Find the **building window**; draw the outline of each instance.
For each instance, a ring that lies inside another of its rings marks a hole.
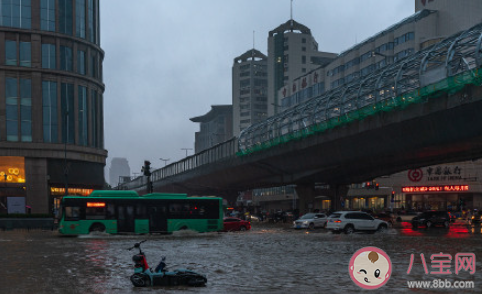
[[[394,39],[394,45],[396,46],[402,44],[406,42],[414,39],[415,37],[415,36],[414,32],[409,32]]]
[[[85,39],[86,35],[86,25],[85,20],[86,16],[85,7],[85,0],[76,0],[76,36]]]
[[[97,63],[97,59],[96,56],[91,56],[90,61],[91,65],[90,66],[90,72],[91,76],[95,78],[98,77]]]
[[[40,14],[41,30],[55,32],[55,0],[41,0],[40,7]]]
[[[18,101],[17,78],[10,78],[5,78],[6,84],[5,86],[6,90],[6,121],[7,141],[18,141]]]
[[[72,35],[73,33],[73,9],[72,0],[59,0],[59,32],[63,34]]]
[[[302,64],[306,64],[306,56],[302,56],[301,60]]]
[[[79,137],[79,143],[77,144],[81,145],[86,146],[88,142],[88,132],[87,125],[88,121],[87,108],[87,88],[82,86],[78,86],[78,117],[79,123],[78,121],[79,127],[78,131]]]
[[[50,81],[42,81],[42,93],[43,115],[43,141],[47,143],[58,143],[58,136],[57,101],[57,83]]]
[[[19,54],[20,60],[20,66],[29,67],[31,67],[31,43],[29,42],[20,42],[19,45],[20,50]]]
[[[7,65],[17,66],[17,46],[16,41],[6,40],[5,43],[6,58],[5,63]]]
[[[26,29],[31,29],[31,0],[18,0],[14,1],[10,0],[4,0],[0,2],[0,25],[2,26],[19,28]]]
[[[42,44],[42,68],[55,69],[56,69],[56,48],[54,44]]]
[[[60,69],[63,70],[68,71],[72,71],[73,69],[72,59],[73,59],[72,53],[72,49],[70,47],[64,46],[60,46]]]
[[[74,110],[74,86],[71,84],[61,83],[61,107],[62,123],[62,135],[64,143],[74,144],[75,130],[75,123],[74,119],[75,115]]]
[[[20,100],[18,93],[18,80],[15,78],[10,78],[8,77],[5,79],[6,83],[6,109],[7,131],[7,141],[19,141],[19,113],[20,115],[21,139],[22,142],[32,142],[32,123],[31,116],[32,118],[31,103],[31,79],[20,79]]]
[[[32,142],[32,102],[31,79],[20,79],[20,98],[21,98],[20,102],[21,124],[21,142]]]
[[[98,44],[98,32],[97,30],[98,16],[96,7],[98,6],[98,1],[96,0],[88,0],[88,39],[90,42]]]
[[[77,53],[77,73],[84,75],[86,74],[86,52],[81,50],[78,50]]]
[[[91,132],[92,136],[92,143],[91,143],[93,147],[97,147],[98,145],[97,132],[98,123],[97,118],[97,91],[93,90],[91,92],[91,106],[92,116],[91,120],[92,130]]]

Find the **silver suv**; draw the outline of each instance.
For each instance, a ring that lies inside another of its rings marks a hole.
[[[327,215],[323,213],[307,213],[301,217],[297,220],[293,222],[293,225],[294,229],[301,229],[305,228],[310,229],[314,229],[318,227],[325,227],[325,226],[327,222]]]
[[[333,213],[329,218],[327,223],[326,228],[334,233],[343,231],[347,234],[350,234],[356,231],[385,231],[388,227],[388,223],[384,221],[379,219],[375,219],[367,213],[358,211],[339,211]]]

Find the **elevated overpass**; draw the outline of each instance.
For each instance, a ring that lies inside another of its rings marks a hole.
[[[482,157],[482,24],[444,40],[424,50],[388,65],[377,72],[336,89],[332,90],[272,117],[243,131],[239,138],[235,138],[152,172],[153,191],[176,192],[201,195],[214,194],[233,199],[238,192],[249,189],[296,184],[299,190],[299,196],[304,197],[316,183],[326,183],[333,187],[338,187],[409,169],[440,163],[463,161]],[[119,189],[132,189],[144,194],[147,190],[147,177],[142,176],[121,185]],[[331,193],[336,205],[343,191],[335,188]]]

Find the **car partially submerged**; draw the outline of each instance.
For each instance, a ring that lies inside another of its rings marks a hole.
[[[339,232],[345,232],[346,234],[350,234],[359,231],[367,231],[371,232],[380,231],[385,231],[388,227],[388,223],[380,219],[375,219],[369,214],[365,212],[357,211],[339,211],[333,213],[329,218],[327,223],[326,228],[334,233]]]
[[[297,220],[294,221],[293,224],[294,229],[309,229],[322,228],[326,226],[327,220],[328,218],[326,214],[322,213],[307,213],[301,217]]]

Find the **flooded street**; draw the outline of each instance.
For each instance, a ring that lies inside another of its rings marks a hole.
[[[474,281],[475,289],[465,289],[464,292],[480,293],[482,288],[482,231],[480,226],[471,227],[461,224],[453,225],[449,230],[437,229],[413,231],[410,227],[391,229],[384,233],[368,234],[336,235],[321,229],[313,231],[295,231],[279,225],[254,223],[252,230],[247,232],[211,233],[178,232],[172,235],[130,236],[93,235],[77,237],[62,237],[57,232],[45,231],[12,231],[0,232],[0,293],[185,293],[351,293],[363,290],[352,282],[348,272],[348,264],[353,254],[362,247],[373,246],[384,250],[389,256],[393,265],[392,278],[379,290],[397,292],[407,291],[407,280],[422,280],[446,279],[450,281]],[[134,252],[126,249],[145,239],[149,240],[142,245],[150,266],[155,267],[161,256],[167,256],[168,269],[188,268],[207,276],[208,282],[206,286],[197,288],[183,287],[168,287],[134,288],[129,280],[133,270],[131,258]],[[425,274],[420,254],[424,253],[428,268],[432,272],[430,255],[441,253],[452,255],[451,269],[452,274],[446,275]],[[465,271],[455,274],[455,257],[456,253],[474,253],[478,260],[475,274]],[[412,253],[415,257],[411,273],[407,274]],[[428,290],[418,289],[422,293],[433,293]],[[453,289],[448,292],[461,292]]]

